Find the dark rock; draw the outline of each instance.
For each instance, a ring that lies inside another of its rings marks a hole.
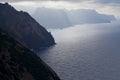
[[[56,73],[46,64],[36,55],[31,51],[30,50],[23,46],[12,38],[7,35],[9,34],[4,33],[0,28],[0,80],[60,80]]]
[[[20,42],[27,47],[31,49],[35,49],[43,47],[48,47],[55,44],[54,38],[52,36],[49,32],[38,23],[27,13],[22,11],[18,11],[16,10],[11,6],[7,3],[3,4],[0,3],[0,28],[1,28],[5,31],[11,36],[15,38],[16,40]]]

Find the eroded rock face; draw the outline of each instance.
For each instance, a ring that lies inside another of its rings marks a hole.
[[[9,35],[0,30],[0,79],[3,80],[60,80],[56,73],[47,65],[38,57],[31,51],[23,46],[12,38],[8,36]]]
[[[8,34],[9,32],[9,35],[13,37],[27,47],[31,49],[31,48],[34,49],[44,47],[48,47],[55,44],[54,38],[52,37],[51,33],[50,33],[44,28],[39,24],[27,13],[22,11],[18,11],[16,10],[11,6],[7,3],[3,4],[0,4],[0,28],[1,28],[7,32]]]

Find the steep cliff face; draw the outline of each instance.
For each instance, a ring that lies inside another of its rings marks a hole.
[[[7,3],[3,4],[0,4],[0,28],[1,28],[7,32],[13,37],[23,44],[29,48],[33,48],[34,49],[42,47],[47,47],[55,44],[54,38],[52,36],[48,31],[39,24],[27,13],[22,11],[18,11],[16,10],[11,6]]]
[[[32,52],[30,51],[12,38],[8,36],[9,35],[0,30],[0,80],[60,80],[56,73],[48,66],[38,57]]]

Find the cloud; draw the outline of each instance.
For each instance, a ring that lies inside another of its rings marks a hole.
[[[105,3],[118,3],[116,4],[120,3],[120,0],[96,0],[96,2],[107,4]]]
[[[40,1],[36,0],[32,1],[34,0],[27,0],[29,1],[23,0],[7,0],[10,1],[23,1],[21,2],[11,2],[9,3],[17,9],[20,10],[24,10],[30,13],[33,13],[36,8],[41,7],[51,8],[62,9],[70,9],[68,10],[75,9],[94,9],[98,12],[104,14],[108,14],[116,16],[114,17],[118,17],[120,16],[119,11],[120,7],[119,0],[112,0],[114,1],[110,0],[106,1],[107,0],[38,0]],[[4,1],[6,0],[1,0]],[[109,5],[108,3],[109,1]]]
[[[39,1],[45,1],[43,2],[48,1],[55,1],[59,2],[59,1],[72,2],[92,2],[105,4],[112,3],[116,3],[116,4],[120,3],[120,0],[1,0],[1,2],[18,2],[29,1],[30,3],[30,1],[34,2]]]
[[[0,0],[3,2],[16,2],[29,1],[34,1],[32,2],[39,1],[60,1],[73,2],[87,2],[85,1],[90,2],[105,3],[120,3],[120,0]]]
[[[61,1],[74,2],[80,2],[87,1],[91,1],[89,0],[2,0],[0,1],[7,2],[15,2],[28,1]]]
[[[69,27],[73,25],[84,24],[88,24],[103,23],[109,23],[113,20],[115,20],[115,17],[113,15],[109,15],[101,14],[95,11],[96,10],[84,9],[72,10],[60,9],[44,8],[38,8],[34,14],[32,16],[41,24],[47,28],[62,28]]]

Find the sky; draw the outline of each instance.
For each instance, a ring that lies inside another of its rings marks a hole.
[[[2,3],[7,2],[11,5],[15,7],[16,9],[20,11],[20,10],[28,12],[37,22],[43,26],[48,29],[49,28],[63,28],[70,27],[74,25],[87,24],[104,23],[112,22],[114,20],[120,20],[120,4],[120,0],[0,0]],[[57,16],[57,20],[56,18]]]
[[[95,10],[100,13],[105,14],[113,15],[117,18],[119,18],[120,16],[119,12],[120,8],[120,0],[1,0],[1,2],[8,2],[12,5],[17,9],[20,10],[24,10],[32,14],[38,7],[52,8],[61,9],[66,9],[70,10],[77,9],[91,9]]]
[[[113,21],[117,19],[112,15],[109,15],[101,14],[94,10],[88,9],[78,9],[72,10],[62,9],[46,8],[37,8],[33,15],[32,15],[39,23],[47,28],[59,28],[57,27],[61,28],[70,27],[76,25],[85,24],[89,24],[104,23],[111,23],[109,22]]]

